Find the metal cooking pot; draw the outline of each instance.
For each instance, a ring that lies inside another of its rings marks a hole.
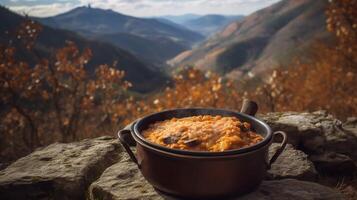
[[[231,196],[237,196],[245,194],[257,188],[265,176],[266,172],[281,153],[286,146],[287,138],[285,133],[281,131],[273,133],[268,125],[262,121],[254,117],[257,110],[257,104],[251,101],[244,101],[241,112],[236,112],[227,110],[208,108],[193,108],[169,110],[152,114],[137,120],[122,130],[119,131],[118,135],[121,143],[129,155],[133,162],[135,162],[148,182],[156,189],[164,193],[179,197],[194,199],[202,199],[223,198]],[[153,143],[145,139],[141,134],[143,130],[147,129],[150,124],[175,117],[179,118],[192,116],[197,115],[211,115],[234,116],[242,121],[250,123],[253,130],[265,138],[258,143],[249,147],[221,152],[211,152],[193,151],[173,149]],[[282,138],[281,146],[268,162],[268,149],[272,142],[274,137],[281,134]],[[130,146],[136,146],[136,155],[131,151]]]

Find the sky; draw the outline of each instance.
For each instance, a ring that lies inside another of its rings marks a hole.
[[[268,6],[279,1],[280,0],[0,0],[0,4],[9,8],[21,14],[27,14],[31,16],[38,16],[42,17],[51,16],[68,11],[76,7],[91,4],[92,7],[107,9],[111,9],[124,14],[142,17],[169,15],[180,15],[189,13],[198,14],[214,14],[237,15],[247,15],[255,11]]]

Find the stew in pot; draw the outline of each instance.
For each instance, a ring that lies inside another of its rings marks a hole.
[[[143,136],[151,142],[171,148],[186,150],[188,150],[218,152],[229,150],[237,149],[253,145],[263,140],[263,137],[252,130],[249,123],[240,121],[237,117],[229,117],[205,115],[196,116],[181,118],[174,118],[167,120],[154,123],[149,126],[149,128],[143,131]]]

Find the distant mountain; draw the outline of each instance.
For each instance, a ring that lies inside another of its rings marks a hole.
[[[244,18],[244,20],[239,22],[234,22],[229,25],[222,31],[218,33],[215,37],[211,38],[191,51],[183,52],[174,59],[170,60],[169,63],[174,66],[181,66],[189,64],[201,69],[210,69],[229,76],[237,78],[250,72],[250,76],[264,72],[281,64],[286,64],[290,62],[294,56],[303,53],[304,49],[312,42],[316,40],[329,41],[331,35],[326,31],[324,14],[327,1],[321,0],[283,0],[271,6],[258,11]]]
[[[174,40],[183,42],[192,43],[196,42],[202,39],[202,36],[194,32],[175,28],[166,24],[160,22],[154,19],[150,19],[138,18],[121,14],[111,10],[106,10],[97,8],[83,7],[79,7],[65,13],[52,17],[38,19],[43,23],[54,27],[76,31],[90,31],[94,33],[106,34],[117,33],[119,32],[124,33],[129,33],[150,38],[161,37],[168,37]]]
[[[131,34],[123,33],[114,33],[112,34],[94,34],[93,39],[103,41],[122,48],[127,50],[136,55],[142,58],[156,66],[161,66],[163,62],[167,60],[188,49],[188,47],[182,44],[173,41],[165,37],[154,40],[149,39]]]
[[[53,17],[43,18],[37,18],[38,21],[52,27],[74,31],[87,37],[93,38],[112,43],[118,47],[126,49],[133,53],[150,61],[153,61],[152,57],[155,57],[154,62],[163,62],[170,58],[172,58],[183,50],[187,50],[194,44],[204,39],[203,36],[190,30],[173,26],[167,23],[163,23],[155,19],[150,19],[138,18],[121,14],[111,10],[106,10],[97,8],[83,7],[79,7],[70,11]],[[122,45],[127,38],[131,38],[123,45]],[[137,40],[133,40],[133,38],[137,38]],[[147,56],[149,55],[156,54],[152,56]],[[143,47],[141,49],[137,47]]]
[[[182,23],[182,25],[189,29],[207,36],[209,36],[213,34],[222,29],[229,24],[234,21],[236,21],[244,18],[245,17],[241,15],[235,16],[213,15],[206,15],[201,17],[189,20]]]
[[[192,14],[186,14],[182,15],[171,15],[161,16],[157,18],[161,18],[169,20],[177,24],[182,24],[188,21],[196,19],[202,17],[202,15]]]
[[[93,73],[96,67],[100,64],[111,64],[115,61],[118,61],[118,68],[126,72],[126,79],[132,82],[134,86],[134,90],[141,92],[146,92],[151,91],[159,87],[165,83],[167,79],[165,75],[154,69],[131,54],[121,49],[105,43],[92,41],[83,38],[72,32],[68,31],[54,29],[43,25],[43,29],[39,36],[35,49],[42,57],[48,57],[54,49],[60,48],[64,46],[66,41],[73,41],[82,49],[87,47],[91,49],[93,54],[93,57],[87,65],[87,70],[91,73]],[[34,62],[32,55],[28,54],[27,51],[17,45],[18,41],[15,34],[6,34],[6,31],[11,31],[17,28],[26,18],[14,13],[3,7],[0,7],[0,17],[2,22],[0,24],[0,43],[7,43],[11,40],[17,49],[18,54],[21,55],[18,59],[20,59],[32,63]]]
[[[168,25],[176,27],[176,28],[188,30],[186,27],[180,24],[176,23],[175,22],[165,18],[158,17],[156,18],[152,18],[157,20]]]

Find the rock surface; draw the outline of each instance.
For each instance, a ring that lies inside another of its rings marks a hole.
[[[0,199],[57,199],[66,200],[85,199],[85,193],[90,183],[97,179],[107,167],[118,161],[119,152],[120,146],[116,140],[111,137],[104,137],[93,139],[89,139],[74,143],[66,144],[60,143],[56,143],[46,147],[18,160],[0,172]]]
[[[354,125],[352,118],[349,124],[343,125],[342,122],[336,119],[331,115],[324,111],[316,111],[318,112],[308,113],[287,112],[281,113],[277,112],[258,116],[263,120],[267,122],[274,130],[280,130],[285,131],[288,135],[289,143],[309,154],[321,154],[327,151],[330,152],[334,152],[344,154],[350,156],[352,159],[357,160],[357,153],[356,149],[357,143],[357,121]]]
[[[107,200],[132,199],[130,200],[139,199],[151,199],[149,200],[163,199],[154,189],[144,178],[136,165],[125,155],[121,161],[105,170],[101,177],[91,185],[89,189],[90,195],[90,200]]]
[[[309,160],[307,155],[303,152],[299,150],[294,149],[292,145],[288,144],[283,152],[273,164],[270,170],[268,170],[267,179],[274,179],[293,178],[301,180],[307,180],[312,181],[316,179],[318,175],[316,171],[313,163]],[[281,145],[273,143],[269,150],[269,157],[272,157],[276,150]]]
[[[357,137],[357,117],[351,117],[347,119],[347,120],[342,126],[344,130],[348,131],[352,134]]]
[[[308,151],[321,152],[324,144],[325,144],[325,138],[319,125],[320,121],[328,119],[330,120],[329,116],[324,113],[306,113],[286,112],[282,113],[277,112],[273,113],[267,113],[269,114],[258,116],[271,126],[274,131],[279,130],[285,131],[288,136],[288,142],[292,144],[296,147],[300,147],[301,146]]]
[[[283,179],[285,180],[264,181],[257,191],[254,192],[240,198],[237,198],[237,200],[341,200],[345,199],[343,195],[332,189],[315,183],[311,182],[300,181],[292,179]]]
[[[335,176],[340,175],[352,175],[356,169],[356,168],[355,164],[351,158],[345,155],[332,152],[326,152],[326,153],[319,155],[313,155],[308,158],[315,164],[315,165],[318,171],[324,173],[324,174],[335,175]]]

